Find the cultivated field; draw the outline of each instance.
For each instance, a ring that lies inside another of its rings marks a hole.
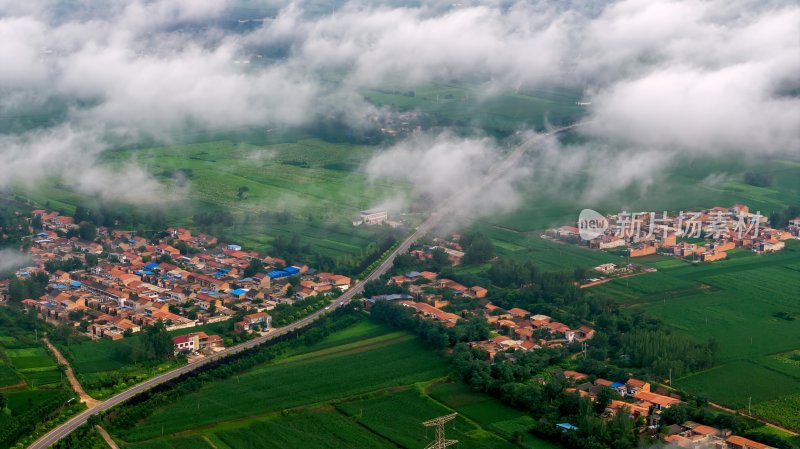
[[[659,272],[626,279],[616,280],[590,289],[591,294],[615,298],[631,310],[642,306],[648,313],[664,320],[677,329],[701,340],[713,338],[719,342],[719,366],[675,380],[676,387],[707,396],[710,400],[735,408],[746,409],[750,400],[753,413],[796,429],[800,428],[800,424],[796,419],[800,395],[800,363],[797,351],[800,347],[800,277],[794,267],[800,260],[800,241],[788,241],[786,250],[775,254],[761,255],[741,251],[729,260],[709,264],[673,263],[655,263]],[[785,319],[784,314],[795,319]]]
[[[462,83],[437,83],[416,88],[413,96],[408,95],[408,89],[377,89],[364,92],[365,97],[375,104],[392,107],[401,110],[416,110],[429,114],[456,126],[481,128],[491,133],[506,134],[522,128],[543,129],[546,122],[557,124],[572,123],[585,113],[584,109],[574,103],[581,99],[582,92],[568,89],[539,90],[515,93],[511,92],[488,99],[481,99],[474,86]]]
[[[118,150],[104,154],[104,164],[123,170],[132,162],[142,165],[170,188],[171,198],[160,198],[160,209],[164,211],[168,222],[174,225],[191,225],[193,216],[199,213],[230,212],[234,217],[234,225],[225,227],[226,236],[247,247],[262,250],[275,237],[296,235],[304,242],[309,242],[315,250],[330,256],[359,255],[374,238],[372,229],[352,227],[352,219],[359,210],[375,206],[382,199],[397,195],[405,186],[381,180],[370,182],[360,167],[376,150],[372,147],[332,143],[302,135],[279,131],[255,143],[246,136],[234,135],[225,140],[213,140],[184,145]],[[48,202],[53,209],[64,208],[70,212],[81,200],[77,193],[55,181],[24,194],[41,204]],[[289,220],[261,219],[261,213],[288,213]],[[237,195],[240,186],[248,189],[241,200]]]
[[[505,430],[509,422],[518,421],[520,430],[524,432],[525,414],[502,405],[490,398],[450,384],[439,385],[434,382],[447,376],[448,368],[442,357],[426,348],[413,336],[364,321],[337,332],[312,346],[292,350],[276,360],[224,381],[215,382],[157,411],[130,430],[116,436],[126,449],[165,449],[202,448],[232,449],[296,447],[313,448],[352,447],[367,448],[424,447],[433,434],[430,430],[426,439],[421,420],[465,409],[452,430],[448,427],[448,435],[462,441],[460,447],[473,448],[525,447],[532,448],[550,448],[543,442],[524,436],[519,445],[510,443],[516,433]],[[477,402],[491,412],[474,416]]]
[[[34,323],[18,310],[8,307],[0,306],[0,392],[7,400],[7,411],[0,410],[0,447],[9,447],[27,435],[50,414],[60,409],[71,395],[55,359],[35,338]],[[5,429],[13,429],[13,434],[4,433]],[[43,330],[39,328],[38,334],[41,338]]]

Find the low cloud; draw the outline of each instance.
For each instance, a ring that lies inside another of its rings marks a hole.
[[[496,199],[480,203],[506,210],[516,203],[519,182],[534,182],[547,188],[564,183],[563,178],[579,171],[590,172],[588,192],[615,191],[635,183],[646,189],[661,167],[684,155],[796,154],[800,145],[800,79],[800,6],[790,0],[682,0],[668,1],[632,0],[587,4],[580,2],[494,2],[478,6],[435,5],[397,6],[392,2],[369,4],[351,0],[327,11],[316,2],[269,3],[262,16],[242,13],[234,0],[78,1],[55,7],[49,1],[0,1],[0,123],[29,123],[28,118],[53,113],[37,127],[19,130],[17,125],[0,129],[0,186],[34,184],[44,177],[59,177],[74,190],[125,199],[168,189],[135,165],[106,169],[97,159],[123,136],[127,144],[144,138],[168,143],[187,130],[303,125],[333,116],[353,126],[366,126],[369,116],[383,112],[360,95],[367,87],[410,88],[438,82],[466,81],[482,100],[503,92],[559,87],[583,91],[591,102],[588,124],[581,129],[593,143],[563,148],[553,143],[540,149],[490,192]],[[377,155],[368,165],[369,175],[399,177],[413,183],[419,192],[441,199],[457,190],[499,157],[498,143],[488,139],[464,139],[446,133],[411,139]],[[594,173],[600,159],[618,168],[615,176]]]
[[[436,135],[427,134],[410,138],[382,151],[366,164],[366,171],[371,181],[386,178],[408,182],[412,190],[411,195],[417,198],[428,198],[437,203],[448,200],[472,186],[485,175],[488,169],[503,157],[503,152],[491,138],[462,138],[446,132]],[[520,200],[516,183],[524,179],[530,173],[528,167],[514,167],[493,183],[477,193],[464,207],[468,215],[476,218],[495,213],[508,212],[518,205]],[[398,208],[402,197],[396,196],[391,201]],[[407,197],[406,203],[413,200]]]
[[[11,272],[29,265],[32,261],[30,257],[27,254],[17,251],[9,249],[0,249],[0,273],[6,273]]]

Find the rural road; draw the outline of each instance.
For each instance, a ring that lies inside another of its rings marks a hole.
[[[378,278],[389,270],[398,255],[407,252],[411,245],[425,235],[446,217],[452,217],[463,204],[467,204],[475,196],[517,164],[519,160],[532,144],[549,137],[579,126],[581,122],[552,130],[546,133],[537,135],[521,144],[513,151],[489,169],[484,177],[454,197],[443,203],[375,269],[363,280],[349,289],[327,307],[282,328],[277,328],[268,334],[231,347],[206,358],[188,364],[135,385],[91,407],[48,432],[30,445],[28,449],[46,449],[87,422],[90,417],[124,402],[141,393],[219,359],[260,345],[277,337],[307,326],[326,313],[347,303],[363,290],[363,284]]]
[[[86,393],[78,381],[68,361],[54,345],[49,340],[45,335],[42,340],[49,349],[55,356],[59,364],[63,365],[65,367],[65,371],[70,384],[75,392],[79,395],[81,401],[85,403],[90,409],[101,402],[93,398]]]

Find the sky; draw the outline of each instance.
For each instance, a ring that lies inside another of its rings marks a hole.
[[[514,207],[516,181],[552,185],[560,176],[588,169],[600,161],[617,163],[616,173],[602,172],[590,180],[593,193],[617,190],[644,179],[682,155],[728,155],[739,158],[800,153],[800,6],[795,1],[731,0],[626,0],[614,2],[512,1],[462,2],[457,7],[436,2],[263,2],[261,10],[233,0],[75,1],[0,1],[0,118],[23,121],[49,110],[49,121],[0,129],[0,189],[13,185],[33,185],[46,177],[59,176],[64,184],[82,193],[132,202],[164,189],[145,169],[134,165],[112,168],[97,162],[102,153],[118,145],[146,140],[167,143],[190,128],[222,129],[249,126],[300,126],[334,113],[357,127],[378,110],[361,97],[359,89],[389,85],[412,87],[439,80],[468,80],[480,86],[482,99],[513,90],[564,86],[582,88],[591,102],[586,123],[580,129],[589,142],[565,148],[551,139],[497,187],[509,200],[500,209]],[[482,137],[466,139],[444,131],[409,138],[379,153],[364,166],[369,176],[407,179],[423,193],[437,194],[459,188],[502,152],[501,143]]]

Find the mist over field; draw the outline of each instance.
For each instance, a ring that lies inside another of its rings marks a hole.
[[[493,197],[499,211],[514,207],[516,183],[523,182],[557,190],[560,181],[579,171],[589,172],[587,195],[624,189],[636,182],[646,186],[677,158],[691,155],[742,158],[799,153],[800,85],[800,6],[791,1],[620,1],[588,6],[578,2],[495,2],[442,6],[437,3],[274,2],[256,7],[246,2],[160,0],[91,2],[0,1],[0,117],[0,188],[21,184],[27,187],[52,176],[78,192],[129,201],[164,193],[162,184],[143,166],[110,167],[97,162],[101,154],[117,146],[146,141],[168,143],[190,130],[248,127],[293,127],[334,119],[354,128],[374,126],[367,118],[389,112],[364,98],[363,89],[387,87],[411,90],[431,82],[467,82],[474,85],[478,101],[488,101],[505,92],[566,87],[585,92],[584,141],[566,146],[550,138],[514,173],[510,173]],[[406,139],[377,154],[364,167],[371,178],[387,176],[411,181],[420,193],[438,195],[454,190],[479,172],[476,168],[497,159],[504,145],[492,138],[462,136],[439,129]],[[590,171],[600,163],[616,169]],[[518,130],[529,138],[532,129]]]

